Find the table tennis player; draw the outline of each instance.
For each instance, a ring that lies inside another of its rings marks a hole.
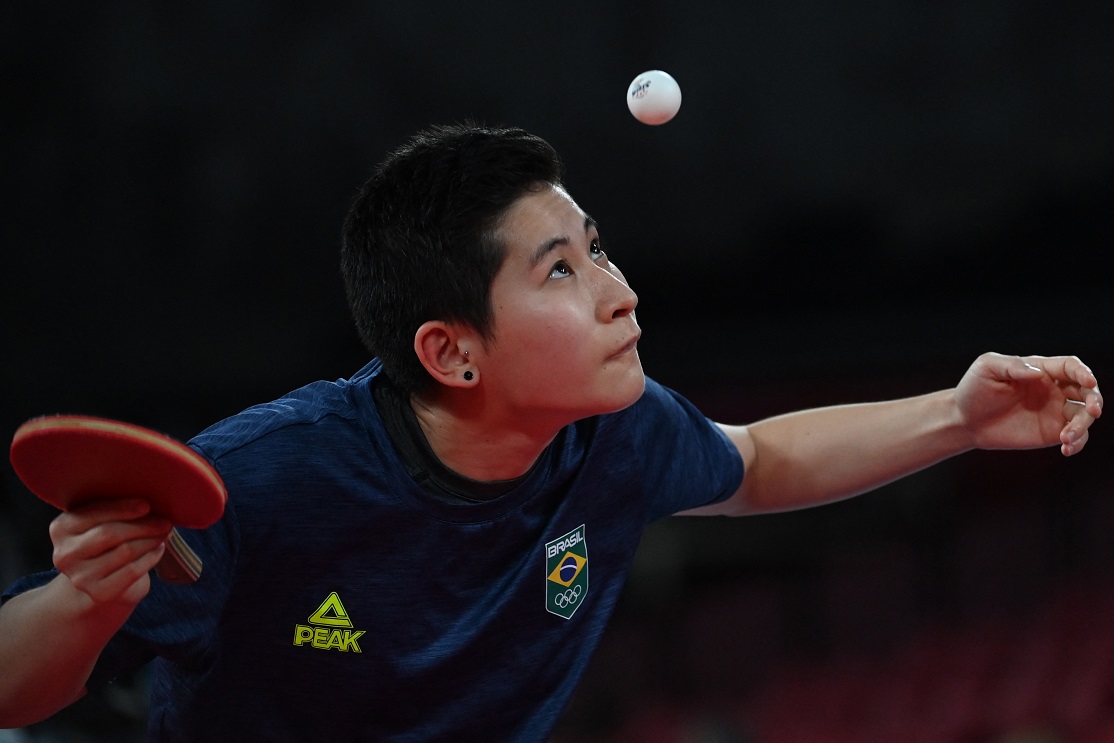
[[[181,533],[205,565],[196,584],[166,584],[149,573],[163,552],[172,524],[149,515],[143,498],[104,500],[60,514],[51,524],[55,569],[22,579],[4,592],[0,619],[0,726],[22,726],[45,718],[114,678],[154,663],[149,722],[150,740],[546,741],[608,623],[646,524],[674,514],[738,516],[811,507],[854,496],[968,450],[1058,447],[1067,457],[1082,451],[1103,405],[1096,378],[1079,358],[985,354],[976,359],[955,387],[910,398],[800,411],[745,425],[714,423],[681,396],[645,376],[638,355],[637,296],[605,251],[600,229],[563,186],[562,163],[547,142],[522,130],[453,125],[427,128],[388,155],[356,196],[343,229],[342,265],[350,307],[372,360],[348,379],[318,381],[217,423],[188,442],[218,470],[228,491],[228,506],[215,526]]]

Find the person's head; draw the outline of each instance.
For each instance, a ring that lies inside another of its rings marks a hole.
[[[344,224],[341,262],[349,304],[361,339],[373,355],[379,357],[389,378],[408,392],[421,391],[433,380],[414,352],[415,333],[424,322],[434,319],[467,325],[487,340],[492,332],[491,284],[503,261],[505,247],[496,235],[506,210],[523,195],[561,183],[564,169],[557,153],[545,140],[520,129],[459,124],[432,127],[420,132],[387,156],[360,190]]]

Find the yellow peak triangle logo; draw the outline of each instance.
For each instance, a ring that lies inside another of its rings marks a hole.
[[[307,619],[308,624],[295,624],[293,646],[306,646],[318,650],[362,653],[358,642],[366,630],[352,630],[353,624],[337,592],[332,592],[326,599]]]
[[[337,593],[332,591],[326,599],[308,618],[308,624],[322,626],[351,628],[353,625]]]

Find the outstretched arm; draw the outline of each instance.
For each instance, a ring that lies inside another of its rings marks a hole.
[[[845,498],[873,489],[959,453],[973,449],[1028,449],[1059,445],[1064,456],[1076,454],[1087,444],[1091,423],[1101,415],[1102,399],[1094,373],[1076,357],[1019,357],[988,353],[979,357],[954,389],[899,400],[813,409],[770,418],[747,426],[721,426],[739,449],[747,470],[739,492],[723,503],[686,512],[695,515],[732,515],[797,509]]]
[[[0,608],[0,702],[0,728],[24,726],[43,719],[83,696],[86,682],[101,651],[150,589],[149,572],[162,556],[171,525],[164,520],[147,516],[148,506],[144,501],[117,501],[98,504],[58,516],[51,524],[55,563],[61,573],[48,584],[11,599]]]

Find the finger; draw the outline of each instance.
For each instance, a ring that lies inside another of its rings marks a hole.
[[[1088,413],[1095,419],[1102,415],[1103,397],[1097,387],[1087,387],[1071,382],[1057,382],[1057,385],[1067,400],[1085,407]]]
[[[1060,438],[1062,445],[1062,451],[1067,455],[1075,453],[1082,449],[1089,437],[1089,429],[1095,418],[1088,413],[1086,404],[1079,401],[1069,400],[1064,403],[1062,412],[1067,422],[1061,431]]]
[[[1075,436],[1068,435],[1061,433],[1061,453],[1065,456],[1071,456],[1081,451],[1085,446],[1089,438],[1089,430],[1084,430],[1081,435]]]
[[[1043,368],[1029,361],[1034,357],[1023,358],[1018,356],[1010,356],[994,353],[985,353],[978,360],[984,371],[994,378],[1002,380],[1013,381],[1030,380],[1046,373]]]
[[[142,598],[149,589],[148,573],[156,566],[165,553],[166,540],[142,539],[123,543],[96,558],[79,562],[68,571],[63,571],[75,587],[86,594],[95,602],[105,603],[125,600],[135,602]]]
[[[113,521],[127,522],[139,520],[152,515],[150,502],[141,498],[106,498],[87,502],[63,512],[59,518],[77,525],[82,525],[89,528],[98,524]]]
[[[163,517],[147,515],[129,519],[119,519],[111,514],[99,514],[95,516],[62,513],[50,523],[49,531],[55,543],[68,539],[93,538],[98,539],[120,535],[120,538],[134,538],[138,536],[168,533],[172,527],[171,522]]]
[[[64,512],[57,516],[52,523],[52,534],[80,534],[86,532],[100,524],[111,521],[131,521],[145,517],[150,511],[150,505],[146,500],[128,498],[126,499],[109,499],[90,502]]]
[[[1083,405],[1090,390],[1073,382],[1068,382],[1056,381],[1055,383],[1067,401],[1074,402]]]
[[[67,512],[77,518],[100,521],[114,520],[125,521],[140,518],[150,513],[151,507],[149,501],[141,498],[132,498],[109,498],[90,501],[71,509]]]
[[[146,539],[162,541],[169,537],[172,526],[169,521],[160,517],[146,516],[128,521],[106,521],[90,520],[84,521],[77,517],[66,518],[64,513],[51,522],[49,530],[54,547],[54,563],[60,569],[81,560],[90,560],[113,550],[123,543]]]
[[[168,539],[170,532],[159,529],[155,530],[136,525],[115,523],[102,526],[85,534],[56,543],[53,553],[53,561],[56,567],[64,572],[77,570],[83,563],[95,564],[99,560],[115,560],[121,555],[129,554],[133,557]]]
[[[1067,397],[1083,402],[1091,415],[1096,418],[1101,415],[1103,404],[1103,397],[1099,388],[1097,378],[1091,369],[1076,356],[1049,357],[1029,356],[1022,361],[1029,370],[1040,370],[1050,376]]]
[[[1057,381],[1069,381],[1086,388],[1097,388],[1098,381],[1092,370],[1077,357],[1073,356],[1058,356],[1054,357],[1030,356],[1023,359],[1025,365],[1033,369],[1040,369]]]
[[[1101,416],[1103,404],[1103,397],[1096,383],[1094,387],[1087,389],[1082,398],[1086,406],[1089,413],[1096,418]]]
[[[1070,421],[1081,414],[1086,414],[1086,406],[1084,402],[1069,397],[1064,403],[1062,408],[1065,419]]]

